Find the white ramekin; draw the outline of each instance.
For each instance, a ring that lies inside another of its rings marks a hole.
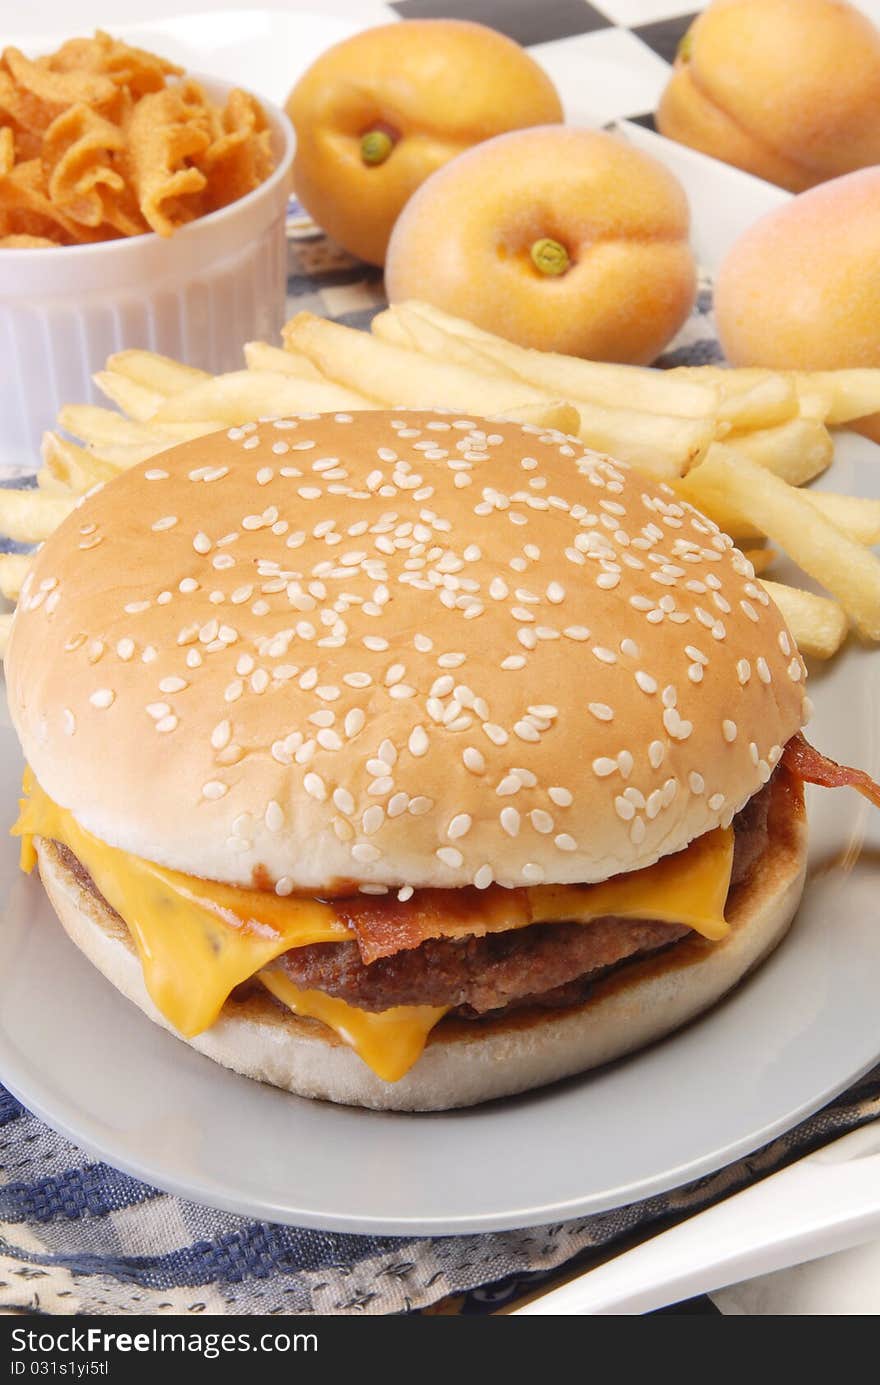
[[[294,146],[293,128],[283,111],[262,101],[272,130],[276,167],[267,181],[241,199],[183,227],[167,239],[152,233],[98,244],[40,249],[0,249],[0,450],[4,461],[35,462],[43,430],[53,427],[59,408],[66,403],[102,401],[91,379],[113,352],[129,348],[147,348],[214,372],[243,368],[242,345],[250,339],[274,339],[283,323],[286,281],[285,218]],[[199,77],[211,97],[223,102],[232,85]]]

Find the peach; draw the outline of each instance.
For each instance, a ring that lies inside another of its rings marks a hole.
[[[516,42],[480,24],[453,20],[410,20],[369,29],[328,49],[303,75],[285,104],[298,136],[293,178],[296,193],[313,218],[349,252],[381,266],[395,219],[413,192],[437,168],[473,144],[509,130],[563,119],[556,88],[540,66]]]
[[[880,168],[870,168],[831,181],[801,195],[760,219],[739,238],[723,263],[716,283],[715,310],[719,336],[727,358],[735,365],[755,365],[775,368],[816,369],[868,366],[880,368]],[[880,428],[880,416],[875,415],[869,427]]]
[[[846,0],[714,0],[687,32],[657,113],[657,126],[663,134],[797,193],[823,181],[880,162],[880,30]]]
[[[549,126],[496,137],[461,155],[432,176],[409,202],[393,231],[386,268],[386,288],[391,301],[420,298],[524,346],[611,361],[646,363],[655,357],[687,318],[695,293],[695,267],[688,243],[689,207],[680,184],[661,164],[611,134],[571,127]]]

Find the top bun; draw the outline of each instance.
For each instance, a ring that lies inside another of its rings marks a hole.
[[[769,777],[785,743],[804,721],[804,666],[778,612],[729,538],[666,488],[554,431],[435,412],[396,411],[295,417],[232,429],[173,448],[90,494],[41,549],[21,593],[6,661],[12,717],[42,789],[106,843],[180,871],[230,883],[329,893],[373,886],[450,887],[592,881],[649,864],[730,818]]]

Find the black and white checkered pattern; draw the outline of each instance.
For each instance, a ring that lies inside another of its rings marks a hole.
[[[569,0],[398,0],[387,7],[403,18],[455,18],[472,20],[489,25],[531,49],[556,83],[568,109],[604,120],[628,118],[653,126],[653,111],[682,37],[703,5],[692,0]]]

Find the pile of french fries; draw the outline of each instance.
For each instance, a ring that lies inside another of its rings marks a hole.
[[[602,363],[525,349],[414,300],[394,306],[376,316],[369,334],[302,312],[285,325],[282,348],[258,341],[244,346],[246,369],[216,376],[149,352],[133,350],[113,355],[95,381],[116,409],[71,404],[60,412],[57,431],[45,434],[36,490],[0,490],[0,532],[21,543],[40,544],[94,485],[181,442],[255,419],[297,413],[407,407],[441,407],[479,416],[502,415],[576,435],[586,446],[618,458],[665,482],[719,523],[746,550],[804,654],[827,659],[837,651],[852,625],[863,638],[880,642],[880,559],[870,549],[880,541],[880,501],[800,489],[830,466],[835,448],[829,429],[880,411],[880,368],[811,373],[691,367],[667,371]],[[770,540],[829,593],[826,597],[763,577],[778,556]],[[0,555],[0,593],[15,601],[32,557],[30,553]],[[0,649],[8,629],[9,615],[0,617]]]

